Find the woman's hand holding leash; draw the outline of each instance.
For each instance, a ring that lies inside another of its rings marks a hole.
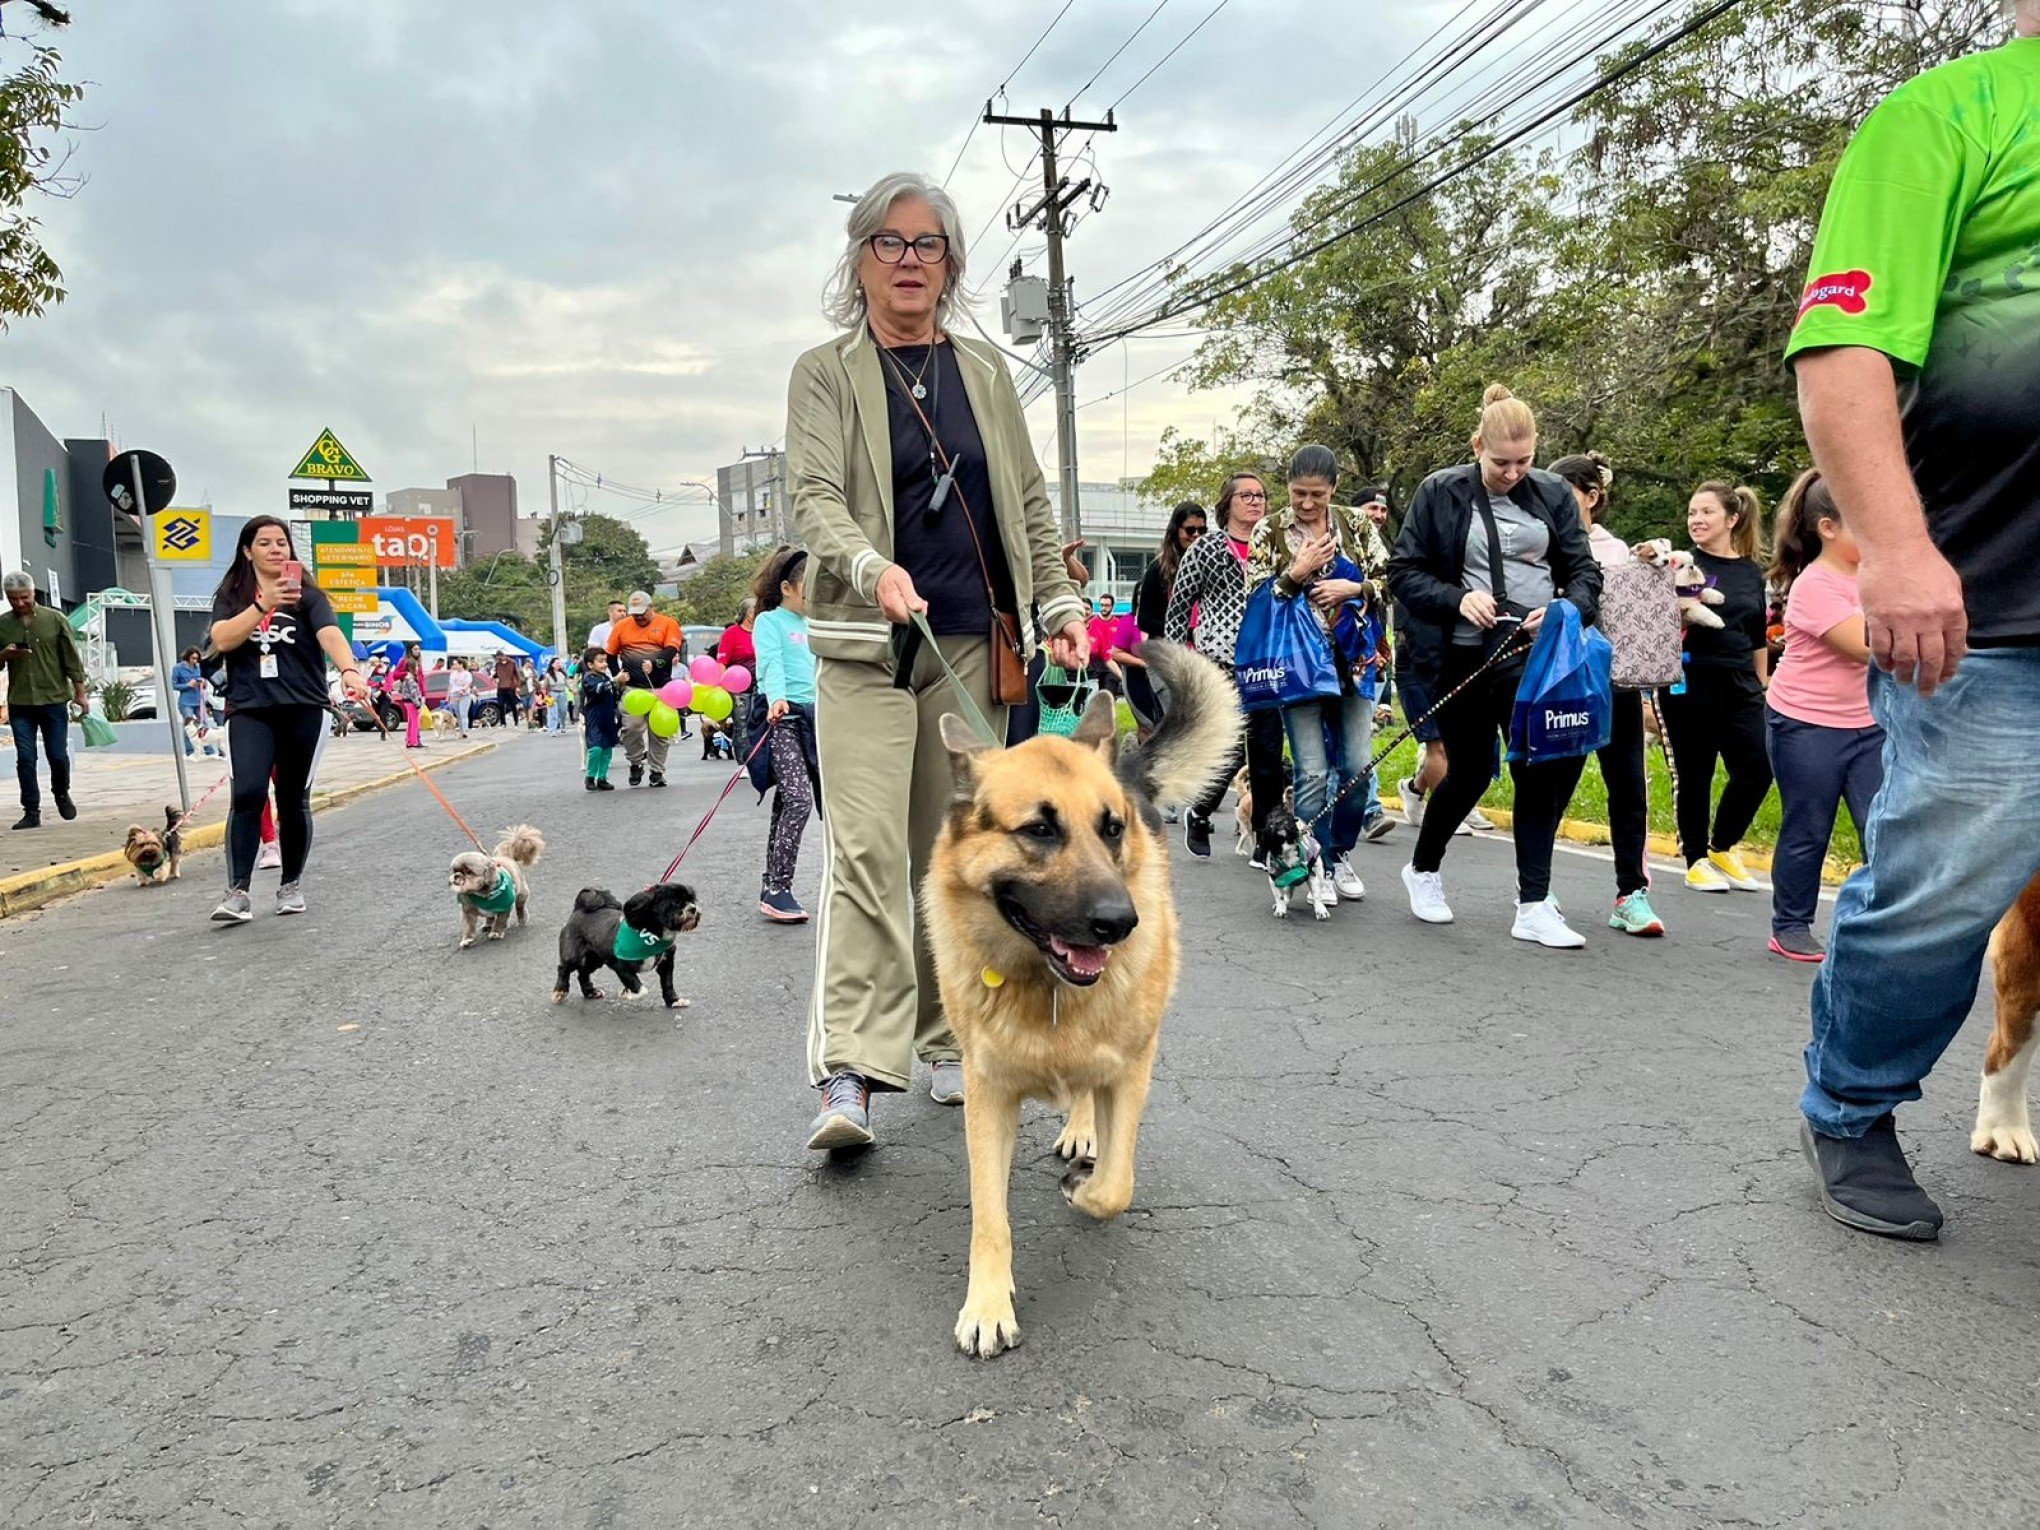
[[[881,575],[876,586],[876,597],[882,613],[888,622],[897,625],[907,624],[915,612],[926,613],[929,605],[918,593],[908,572],[898,564],[894,564]]]
[[[785,698],[771,702],[768,711],[768,724],[777,724],[790,712],[790,704]]]

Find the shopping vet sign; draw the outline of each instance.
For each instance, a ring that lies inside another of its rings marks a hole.
[[[151,518],[149,523],[155,558],[162,561],[204,563],[212,561],[211,515],[209,511],[171,507]]]

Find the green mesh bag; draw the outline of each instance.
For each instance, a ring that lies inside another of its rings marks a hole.
[[[1039,733],[1068,738],[1073,735],[1084,714],[1095,688],[1087,675],[1065,670],[1061,666],[1046,663],[1036,689],[1039,714]]]

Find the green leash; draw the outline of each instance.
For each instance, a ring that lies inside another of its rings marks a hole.
[[[1004,739],[994,731],[966,685],[943,653],[924,612],[911,612],[911,626],[896,627],[893,639],[895,661],[894,688],[905,690],[911,687],[914,662],[920,648],[926,647],[962,702],[965,719],[988,746],[1003,747]]]

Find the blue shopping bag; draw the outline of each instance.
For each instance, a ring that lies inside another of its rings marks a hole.
[[[1279,599],[1272,578],[1258,587],[1248,599],[1235,648],[1235,679],[1245,711],[1264,711],[1340,695],[1338,666],[1329,640],[1307,598]]]
[[[1513,763],[1534,764],[1583,756],[1608,744],[1612,729],[1612,646],[1600,632],[1582,628],[1578,610],[1570,601],[1559,599],[1549,603],[1515,697],[1507,758]]]

